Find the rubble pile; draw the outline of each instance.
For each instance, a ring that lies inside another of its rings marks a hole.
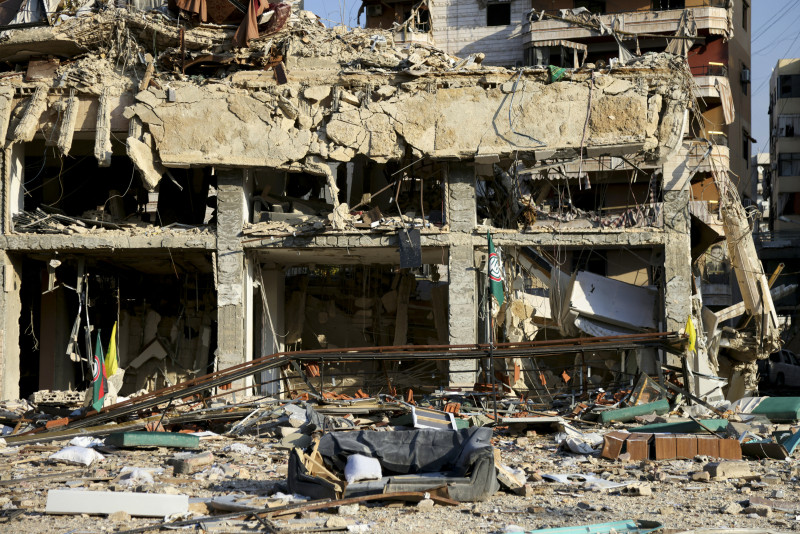
[[[102,414],[78,408],[65,419],[52,410],[59,405],[70,410],[82,395],[72,392],[39,392],[28,401],[3,402],[0,411],[4,441],[0,454],[6,458],[0,477],[1,520],[21,532],[34,533],[57,529],[150,532],[177,526],[227,532],[315,530],[358,532],[393,532],[398,528],[455,532],[474,529],[492,532],[537,532],[578,523],[596,526],[631,521],[628,532],[692,532],[700,526],[720,533],[748,527],[748,532],[794,530],[800,502],[792,456],[799,441],[800,398],[753,398],[717,408],[683,404],[679,397],[662,394],[645,380],[643,386],[620,392],[621,401],[571,404],[566,398],[554,399],[561,409],[544,408],[539,404],[477,393],[442,392],[404,401],[388,396],[302,401],[278,401],[267,398],[246,398],[237,403],[214,400],[206,404],[161,402],[145,420],[96,423]]]

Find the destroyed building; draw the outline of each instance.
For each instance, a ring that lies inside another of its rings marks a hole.
[[[37,390],[85,388],[94,339],[115,349],[123,373],[113,387],[122,396],[149,391],[279,352],[394,346],[470,346],[490,339],[513,343],[684,331],[690,316],[697,333],[697,350],[676,356],[655,350],[566,350],[548,363],[510,357],[497,372],[509,392],[589,388],[608,382],[630,382],[637,373],[661,374],[663,363],[680,374],[692,393],[701,398],[737,397],[755,388],[755,361],[775,350],[776,327],[767,280],[753,255],[747,220],[708,131],[690,66],[680,49],[624,55],[611,65],[598,61],[517,69],[488,65],[478,53],[459,58],[407,37],[407,24],[392,31],[326,29],[313,14],[283,5],[247,15],[180,4],[148,11],[91,6],[65,8],[46,18],[24,10],[9,17],[0,49],[7,70],[0,75],[0,137],[6,139],[3,166],[2,398],[18,398]],[[467,387],[495,379],[474,360],[441,358],[429,361],[310,363],[265,371],[254,378],[263,394],[293,395],[315,383],[323,390],[404,392],[411,388]],[[724,236],[744,301],[715,312],[704,304],[692,263]],[[502,252],[507,300],[493,315],[494,330],[489,337],[485,303],[487,231]],[[696,192],[719,190],[719,217]],[[722,328],[725,322],[745,315],[754,317],[745,331]],[[248,376],[234,383],[231,394],[253,387]],[[674,42],[691,41],[682,23]]]

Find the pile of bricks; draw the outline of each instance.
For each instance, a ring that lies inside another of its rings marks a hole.
[[[658,460],[679,459],[692,459],[698,455],[733,460],[742,460],[741,444],[735,439],[724,439],[713,436],[686,434],[654,434],[640,433],[610,432],[604,436],[604,444],[601,456],[607,459],[625,459],[633,461],[648,459]]]

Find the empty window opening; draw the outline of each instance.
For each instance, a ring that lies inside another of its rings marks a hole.
[[[93,153],[93,142],[75,140],[69,157],[62,158],[52,147],[45,147],[41,141],[26,144],[23,162],[24,170],[16,178],[22,185],[22,204],[13,210],[14,232],[70,233],[98,229],[118,230],[152,226],[201,226],[211,221],[215,205],[215,198],[209,198],[211,177],[207,169],[170,169],[152,192],[147,189],[130,159],[125,154],[124,143],[112,142],[114,154],[109,167],[99,167]]]
[[[502,26],[511,24],[511,6],[510,2],[506,2],[502,3],[489,3],[486,8],[487,22],[487,26]]]
[[[113,343],[116,349],[119,370],[125,370],[114,381],[114,390],[121,395],[129,395],[142,390],[151,391],[210,372],[216,341],[216,301],[211,259],[207,254],[152,251],[147,253],[117,252],[83,256],[65,255],[51,256],[45,251],[22,259],[20,335],[20,393],[25,397],[40,389],[63,390],[84,390],[91,387],[90,359],[99,339],[104,355]],[[79,308],[79,287],[88,292],[88,312],[86,302]],[[77,326],[77,342],[71,344],[72,332]],[[85,336],[85,326],[91,326],[91,335]]]

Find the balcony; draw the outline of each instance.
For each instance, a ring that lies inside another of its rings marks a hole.
[[[690,68],[693,75],[697,88],[694,93],[697,98],[710,99],[721,99],[719,88],[719,84],[728,84],[728,69],[723,65],[703,65]]]
[[[610,28],[616,22],[620,31],[639,34],[675,34],[678,29],[684,9],[673,10],[611,13],[600,15],[600,20]],[[536,46],[538,42],[547,41],[572,40],[572,41],[600,36],[600,32],[570,22],[544,18],[546,19],[529,23],[529,31],[524,37],[524,46]],[[704,7],[691,7],[699,31],[705,30],[712,34],[721,35],[728,35],[728,9],[718,6],[724,3],[716,0],[706,0],[698,3]],[[547,13],[558,17],[558,11]]]

